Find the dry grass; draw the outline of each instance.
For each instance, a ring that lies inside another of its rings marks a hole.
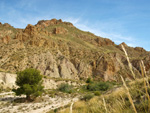
[[[147,78],[137,79],[134,81],[132,81],[129,83],[128,84],[123,81],[124,83],[125,84],[121,87],[114,90],[113,92],[109,93],[100,96],[95,97],[88,101],[81,101],[75,102],[73,106],[72,107],[72,113],[135,113],[148,113],[148,109],[149,102],[147,103],[146,99],[144,99],[146,96],[146,94],[144,86],[144,82],[146,79]],[[58,112],[60,113],[69,113],[70,110],[68,109],[71,107],[69,107],[64,110],[63,108],[63,112],[61,111]]]
[[[147,77],[145,66],[142,60],[141,61],[141,66],[142,64],[141,69],[142,69],[144,73],[142,73],[144,77],[144,74],[147,79],[146,81],[149,88],[149,85],[150,87],[148,80],[148,75]]]

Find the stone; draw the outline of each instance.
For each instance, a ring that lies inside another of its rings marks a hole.
[[[54,34],[67,34],[68,30],[62,27],[58,27],[54,29]]]

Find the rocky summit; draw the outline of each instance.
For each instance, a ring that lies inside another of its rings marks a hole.
[[[132,77],[128,64],[126,57],[120,45],[116,45],[114,42],[109,39],[100,37],[93,34],[89,32],[82,31],[77,28],[71,23],[67,22],[63,22],[62,20],[53,19],[51,20],[41,20],[35,25],[28,24],[25,29],[19,29],[12,26],[6,23],[4,24],[0,23],[0,70],[4,72],[15,73],[23,70],[27,68],[35,68],[41,71],[42,74],[48,76],[56,78],[62,77],[60,78],[74,79],[78,80],[79,79],[85,79],[89,77],[106,81],[120,81],[120,75],[124,76],[127,79],[132,79]],[[133,66],[133,70],[137,77],[140,76],[141,71],[140,70],[140,61],[143,60],[146,68],[147,74],[150,74],[150,53],[142,48],[138,47],[135,48],[127,46],[125,43],[122,43],[127,51],[129,58]]]

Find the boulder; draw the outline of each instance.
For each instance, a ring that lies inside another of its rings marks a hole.
[[[78,79],[78,74],[76,73],[78,73],[76,69],[72,63],[67,59],[63,57],[61,58],[63,59],[59,59],[58,64],[58,66],[60,77],[64,78],[73,79]]]
[[[115,45],[114,42],[109,39],[105,38],[98,38],[100,37],[96,38],[95,40],[98,45],[98,46],[102,46]]]
[[[12,74],[3,72],[0,72],[0,83],[3,88],[12,88],[17,86],[15,84],[16,78],[17,75],[16,74]]]

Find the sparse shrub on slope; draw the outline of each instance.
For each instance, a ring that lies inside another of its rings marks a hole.
[[[100,96],[101,95],[100,91],[95,91],[94,94],[96,96]]]
[[[105,82],[96,82],[88,84],[87,89],[91,91],[105,91],[109,88],[109,84]]]
[[[72,86],[68,84],[63,83],[59,86],[58,90],[62,92],[68,93],[72,93],[73,91],[73,86]]]
[[[86,101],[92,99],[94,96],[94,94],[90,93],[86,94],[85,94],[81,100],[85,100]]]

